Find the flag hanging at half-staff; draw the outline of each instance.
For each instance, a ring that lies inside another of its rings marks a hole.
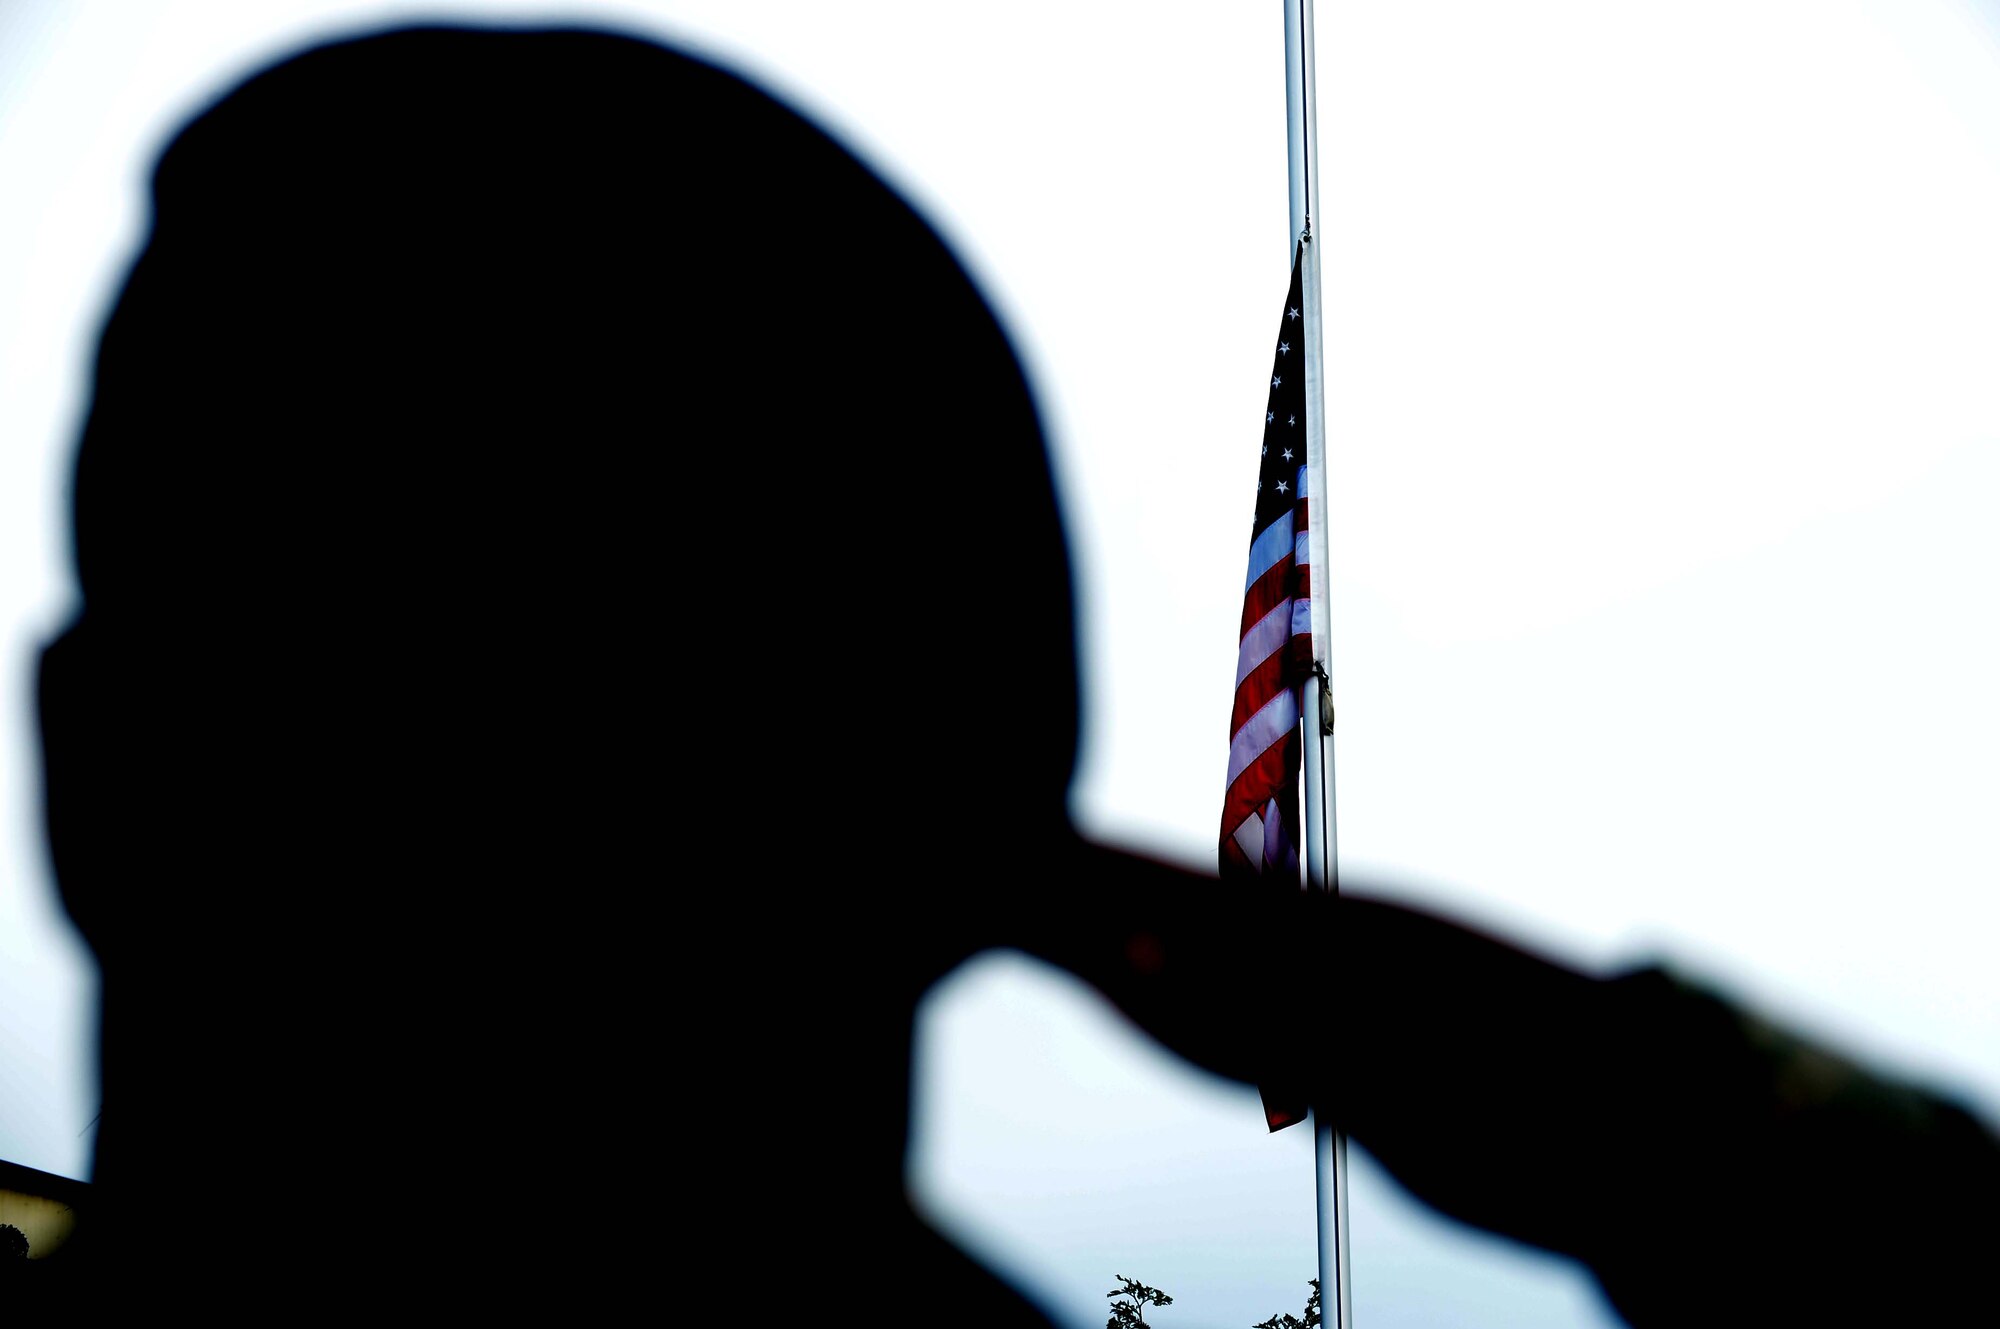
[[[1278,335],[1268,394],[1253,527],[1241,619],[1226,791],[1220,838],[1221,873],[1229,879],[1251,878],[1294,889],[1300,886],[1299,846],[1300,686],[1312,669],[1303,337],[1302,246],[1298,246]]]

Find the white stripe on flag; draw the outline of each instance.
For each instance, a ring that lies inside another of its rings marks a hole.
[[[1235,682],[1240,685],[1246,677],[1273,654],[1282,649],[1296,628],[1290,602],[1280,602],[1242,636]]]
[[[1299,713],[1296,689],[1288,687],[1277,694],[1265,706],[1249,717],[1233,737],[1231,742],[1227,782],[1233,784],[1239,774],[1275,743],[1281,742],[1298,723]]]
[[[1251,546],[1245,585],[1246,590],[1287,555],[1293,553],[1296,545],[1294,534],[1294,516],[1288,511],[1255,536]]]
[[[1252,813],[1243,820],[1233,833],[1233,837],[1253,866],[1260,865],[1263,860],[1265,837],[1263,819],[1258,813]]]

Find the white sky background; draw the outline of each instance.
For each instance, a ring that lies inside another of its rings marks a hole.
[[[2000,839],[2000,522],[2000,7],[1991,0],[1321,3],[1317,11],[1340,837],[1346,883],[1449,908],[1593,966],[1662,954],[1888,1066],[1948,1083],[1993,1115],[2000,1100]],[[1088,695],[1076,814],[1089,831],[1203,868],[1212,864],[1256,446],[1288,255],[1281,5],[1094,2],[508,5],[0,2],[0,724],[0,1159],[84,1176],[96,1096],[86,1065],[94,973],[54,902],[36,820],[31,657],[71,606],[62,501],[93,341],[142,226],[144,172],[172,127],[230,81],[312,38],[395,15],[567,15],[680,37],[812,112],[919,202],[980,278],[1023,353],[1055,445],[1081,579]],[[940,992],[925,1030],[918,1191],[929,1208],[1081,1329],[1096,1329],[1115,1273],[1172,1291],[1159,1329],[1238,1328],[1301,1304],[1313,1263],[1310,1144],[1302,1130],[1264,1136],[1252,1092],[1183,1073],[1065,978],[993,956]],[[1590,1287],[1565,1266],[1426,1217],[1361,1157],[1353,1184],[1356,1317],[1363,1326],[1606,1323]],[[773,190],[792,262],[815,262],[811,201]]]

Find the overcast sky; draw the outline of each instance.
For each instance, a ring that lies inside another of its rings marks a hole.
[[[2000,1097],[2000,835],[2000,529],[2000,8],[1989,0],[1679,0],[1675,3],[1351,1],[1317,12],[1339,826],[1344,881],[1450,909],[1596,968],[1660,956],[1887,1066],[1945,1084],[1993,1114]],[[314,38],[413,15],[553,15],[616,23],[694,46],[814,114],[920,205],[982,281],[1029,367],[1056,451],[1082,586],[1088,725],[1073,807],[1088,831],[1199,867],[1212,865],[1260,412],[1289,255],[1281,4],[1076,1],[519,5],[5,0],[0,29],[0,723],[0,1159],[86,1176],[96,1096],[86,1059],[95,973],[54,903],[37,826],[29,662],[72,605],[61,505],[94,336],[141,231],[144,172],[172,128],[236,78]],[[1157,1326],[1238,1328],[1301,1304],[1314,1267],[1309,1139],[1263,1133],[1254,1094],[1182,1072],[1063,977],[990,956],[940,990],[924,1025],[917,1193],[939,1220],[1082,1329],[1096,1329],[1116,1273],[1172,1291]],[[1355,1307],[1361,1325],[1594,1325],[1607,1314],[1574,1269],[1426,1217],[1362,1157],[1353,1180]],[[769,211],[781,263],[817,262],[811,200],[773,180]]]

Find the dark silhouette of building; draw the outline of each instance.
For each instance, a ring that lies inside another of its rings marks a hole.
[[[89,1184],[11,1162],[0,1162],[0,1265],[33,1262],[36,1277],[47,1277],[40,1266],[55,1259],[65,1248],[80,1218],[90,1210]]]

